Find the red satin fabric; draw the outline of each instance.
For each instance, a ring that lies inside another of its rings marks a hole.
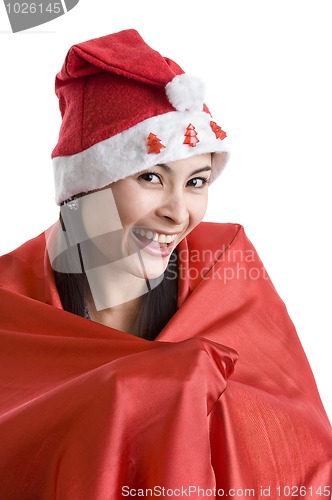
[[[302,498],[327,498],[331,481],[332,445],[331,428],[324,410],[308,363],[284,304],[278,296],[257,255],[240,226],[229,224],[202,223],[179,246],[180,277],[179,282],[179,309],[154,342],[148,341],[92,322],[63,311],[45,251],[45,237],[41,235],[0,260],[0,386],[0,498],[6,500],[106,500],[138,497],[172,496],[198,498],[217,498],[223,496],[261,498],[285,498],[297,491]]]

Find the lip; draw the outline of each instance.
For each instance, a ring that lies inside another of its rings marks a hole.
[[[170,255],[174,249],[176,245],[175,246],[176,238],[172,243],[168,244],[166,248],[161,248],[159,243],[152,240],[151,239],[151,243],[146,245],[140,240],[135,235],[131,229],[130,232],[130,236],[134,243],[136,247],[138,247],[151,255],[155,257],[166,257]],[[175,234],[180,234],[178,233],[159,233],[162,234],[166,234],[170,235]],[[154,231],[157,232],[159,231]]]
[[[145,230],[143,231],[149,230],[153,233],[163,234],[172,236],[173,235],[178,235],[185,231],[185,229],[184,229],[180,231],[168,232],[169,231],[155,229],[145,226],[133,226],[130,228],[132,232],[133,229],[140,229]]]

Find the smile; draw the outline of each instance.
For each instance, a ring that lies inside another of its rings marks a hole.
[[[177,238],[178,234],[178,233],[170,235],[167,235],[163,233],[154,232],[150,230],[146,230],[138,228],[133,228],[132,231],[135,235],[139,237],[140,236],[147,239],[147,240],[151,240],[156,242],[168,244],[172,243]]]
[[[147,229],[135,227],[136,228],[132,228],[131,232],[133,236],[136,240],[141,248],[147,252],[155,256],[159,256],[166,257],[173,251],[175,245],[175,241],[180,233],[170,234],[161,233]]]

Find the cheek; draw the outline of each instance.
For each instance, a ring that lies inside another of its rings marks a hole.
[[[82,221],[87,235],[91,238],[122,229],[122,225],[118,210],[112,193],[110,189],[107,189],[87,195],[81,198],[81,207]]]
[[[198,224],[203,218],[205,214],[207,209],[208,197],[208,193],[207,191],[198,197],[200,198],[198,199],[193,199],[191,200],[190,211],[191,220],[194,225]]]
[[[116,189],[113,193],[115,202],[123,227],[137,224],[141,220],[149,213],[151,212],[151,207],[152,205],[149,196],[140,189],[134,188],[130,189]]]
[[[123,227],[135,225],[140,220],[141,220],[148,211],[148,208],[144,200],[140,200],[134,197],[123,200],[117,203],[119,215],[122,222]]]

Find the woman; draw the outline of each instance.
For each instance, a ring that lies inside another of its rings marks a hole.
[[[226,134],[212,118],[203,101],[203,87],[199,80],[184,73],[178,65],[151,49],[133,29],[72,46],[55,83],[63,120],[58,143],[53,152],[57,204],[62,208],[58,225],[1,259],[2,407],[0,460],[2,476],[0,491],[3,498],[115,499],[129,496],[256,497],[284,498],[293,495],[312,499],[330,496],[331,462],[331,431],[311,371],[285,307],[268,278],[261,261],[239,225],[203,223],[209,185],[219,175],[227,159]]]
[[[202,220],[207,204],[207,188],[211,172],[211,154],[207,153],[176,161],[161,164],[118,181],[106,187],[75,199],[75,208],[81,212],[73,214],[73,199],[62,207],[62,228],[69,228],[65,235],[69,237],[71,228],[78,229],[77,217],[81,231],[79,249],[84,271],[81,276],[69,275],[61,270],[70,268],[70,261],[64,262],[63,255],[57,265],[60,271],[55,274],[62,301],[69,311],[84,315],[100,323],[150,339],[154,339],[177,309],[177,276],[174,249],[194,228]],[[74,288],[73,293],[67,293],[70,286]],[[171,274],[172,264],[175,270]]]

